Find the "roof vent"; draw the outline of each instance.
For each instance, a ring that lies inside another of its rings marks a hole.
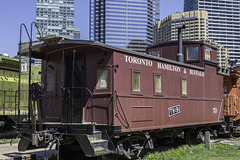
[[[182,43],[182,37],[183,31],[182,30],[186,28],[184,24],[179,24],[181,25],[176,25],[175,28],[178,29],[178,49],[177,60],[178,62],[182,62],[183,64],[184,60],[184,59],[182,51],[182,45],[183,41]]]

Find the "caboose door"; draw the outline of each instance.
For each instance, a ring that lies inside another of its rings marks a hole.
[[[83,68],[84,64],[84,56],[82,55],[75,55],[75,52],[74,55],[65,57],[65,98],[64,107],[66,112],[63,113],[66,115],[63,115],[64,119],[65,122],[72,123],[80,123],[82,122],[83,108],[83,96],[84,92],[81,87],[85,86],[84,85],[84,72]]]

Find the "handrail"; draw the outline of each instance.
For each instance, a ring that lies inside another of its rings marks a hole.
[[[32,40],[27,29],[25,24],[23,22],[20,26],[20,39],[19,44],[21,44],[22,32],[22,26],[24,26],[25,30],[30,41],[32,41]]]
[[[19,44],[20,46],[19,51],[18,55],[19,53],[19,71],[21,67],[21,47],[22,41],[21,43],[22,35],[22,27],[26,28],[25,29],[30,42],[29,43],[29,89],[30,89],[31,81],[30,83],[31,79],[31,59],[32,49],[31,51],[32,44],[32,40],[33,40],[32,36],[33,24],[34,24],[41,39],[41,35],[40,33],[37,25],[36,22],[32,22],[31,25],[31,32],[30,36],[29,33],[25,24],[23,22],[20,26],[20,39]],[[34,114],[32,112],[31,98],[30,95],[30,90],[29,91],[29,95],[28,110],[30,114],[28,114],[28,119],[30,124],[30,115]],[[19,94],[18,105],[20,105],[20,80],[19,83]],[[19,75],[19,81],[20,79],[20,73]],[[32,117],[31,117],[32,119],[34,118]]]
[[[37,25],[36,22],[33,21],[31,24],[31,40],[32,38],[32,28],[33,24],[34,24],[40,37],[41,40],[42,36],[43,35],[41,35]]]
[[[116,112],[115,116],[119,119],[120,122],[125,128],[130,130],[131,131],[132,131],[129,124],[126,116],[122,106],[120,102],[119,97],[117,91],[115,91],[116,97]],[[121,110],[121,112],[119,109],[118,104],[118,102]],[[121,117],[118,116],[119,114],[120,116]],[[122,111],[122,115],[121,113]],[[122,122],[121,120],[122,118]]]
[[[19,49],[19,53],[18,51],[19,59],[19,87],[18,91],[19,89],[18,105],[20,105],[20,81],[21,73],[20,75],[21,69],[21,47],[22,41],[21,43],[22,35],[22,26],[24,26],[26,32],[30,42],[29,46],[29,50],[31,48],[31,44],[32,40],[27,29],[26,25],[23,23],[20,25],[20,34]],[[30,115],[28,116],[29,122],[30,125]],[[29,73],[31,77],[31,73],[29,71]],[[31,61],[30,62],[31,64]],[[29,107],[29,104],[28,105]],[[29,109],[30,111],[30,108]]]

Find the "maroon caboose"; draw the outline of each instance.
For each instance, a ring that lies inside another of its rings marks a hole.
[[[214,133],[218,130],[222,121],[223,113],[223,76],[228,74],[217,67],[217,55],[216,48],[201,42],[186,42],[183,46],[184,63],[176,61],[177,43],[167,43],[148,48],[147,55],[91,41],[75,40],[64,39],[60,37],[44,38],[42,42],[34,42],[29,52],[20,51],[21,66],[27,66],[25,61],[29,53],[31,58],[42,59],[42,65],[42,84],[32,83],[29,87],[29,119],[25,122],[18,122],[18,129],[23,135],[19,145],[21,151],[35,147],[43,147],[55,142],[58,144],[59,153],[62,158],[82,153],[86,156],[92,157],[113,154],[125,155],[128,159],[138,157],[143,149],[154,147],[154,143],[160,138],[172,137],[176,138],[183,133],[189,142],[208,130]],[[22,76],[27,75],[23,72]]]

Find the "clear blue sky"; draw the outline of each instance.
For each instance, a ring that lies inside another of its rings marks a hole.
[[[17,55],[18,48],[18,44],[20,39],[20,27],[21,23],[25,23],[30,33],[31,22],[35,21],[36,4],[36,0],[0,0],[0,54],[7,53],[10,55],[8,56],[13,56]],[[75,27],[80,28],[81,35],[81,39],[88,40],[89,30],[89,0],[75,0]],[[184,0],[160,0],[160,9],[161,19],[162,19],[169,15],[176,12],[183,12],[183,6]],[[28,41],[25,30],[23,30],[22,35],[23,35],[22,42]],[[32,36],[35,37],[35,31]]]

